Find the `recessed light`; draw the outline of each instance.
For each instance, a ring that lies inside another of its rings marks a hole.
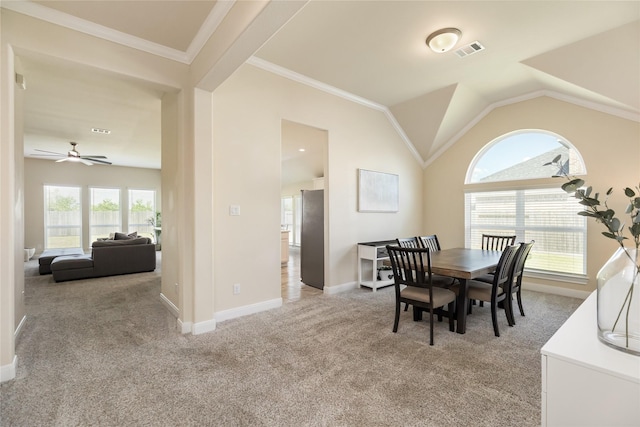
[[[300,148],[299,151],[300,152],[305,152],[305,149],[304,148]]]
[[[94,133],[104,134],[107,135],[111,133],[111,131],[107,129],[96,128],[92,128],[91,131]]]

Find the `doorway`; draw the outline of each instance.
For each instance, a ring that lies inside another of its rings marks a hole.
[[[288,261],[282,263],[281,271],[282,285],[282,297],[285,302],[295,301],[308,295],[314,295],[321,294],[323,290],[304,284],[301,279],[305,274],[301,267],[301,257],[306,255],[308,259],[311,247],[307,246],[307,253],[302,246],[302,195],[302,191],[322,190],[325,194],[324,202],[320,206],[324,219],[319,234],[319,239],[324,247],[314,255],[314,263],[319,264],[320,272],[324,274],[324,267],[327,256],[326,245],[327,236],[326,201],[328,196],[325,184],[328,147],[328,131],[288,120],[281,120],[281,194],[282,206],[281,229],[289,234]]]

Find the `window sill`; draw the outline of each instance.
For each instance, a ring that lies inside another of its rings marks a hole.
[[[588,276],[584,275],[564,273],[553,272],[549,272],[537,270],[525,270],[524,275],[525,277],[556,281],[582,285],[587,285],[589,280]]]

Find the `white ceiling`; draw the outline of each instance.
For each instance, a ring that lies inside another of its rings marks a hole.
[[[640,1],[334,1],[312,0],[255,54],[252,63],[309,81],[387,112],[397,122],[419,158],[427,163],[456,139],[468,124],[490,107],[543,93],[636,119],[640,112]],[[25,156],[31,156],[36,148],[66,153],[68,141],[77,140],[81,154],[106,154],[115,165],[159,167],[159,101],[162,89],[38,57],[23,57],[27,87],[25,107]],[[95,35],[188,63],[234,3],[229,1],[65,1],[17,2],[4,0],[1,6],[87,32],[94,30]],[[461,59],[455,53],[435,54],[423,43],[430,32],[453,25],[462,31],[460,46],[479,40],[487,49]],[[110,136],[86,134],[89,127],[111,128]],[[121,13],[125,3],[130,13]]]

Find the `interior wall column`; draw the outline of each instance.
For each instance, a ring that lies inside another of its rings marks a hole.
[[[9,44],[1,43],[0,70],[0,234],[2,238],[0,242],[0,383],[15,378],[17,361],[15,353],[15,266],[16,262],[15,243],[16,215],[14,211],[15,191],[14,120],[14,87],[15,78],[14,55],[13,50]]]
[[[195,228],[193,249],[194,263],[193,293],[194,311],[193,335],[215,330],[214,282],[213,259],[214,254],[213,239],[213,157],[212,92],[194,88],[194,150],[193,169],[194,177],[193,194],[194,198],[193,221]]]

